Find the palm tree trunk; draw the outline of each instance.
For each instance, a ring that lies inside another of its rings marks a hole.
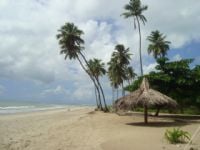
[[[118,100],[118,95],[119,91],[118,90],[118,86],[117,89],[117,98]]]
[[[99,90],[99,87],[97,85],[95,85],[96,86],[96,89],[98,94],[98,101],[99,101],[100,110],[102,110],[103,111],[104,110],[102,105],[102,102],[101,102],[100,90]],[[93,81],[94,83],[95,81]],[[96,84],[96,83],[95,84]]]
[[[130,79],[126,80],[128,81],[128,84],[130,87],[131,83]]]
[[[122,96],[125,96],[125,94],[123,82],[122,83]]]
[[[143,67],[142,60],[141,47],[141,32],[139,20],[137,16],[136,17],[138,25],[139,35],[139,48],[140,62],[141,76],[143,76]]]
[[[77,58],[80,64],[84,71],[88,74],[90,78],[93,82],[96,88],[98,93],[99,101],[101,101],[100,92],[97,84],[94,79],[89,73],[83,64],[78,56],[77,57]],[[102,110],[103,110],[102,105],[100,105],[101,109]]]
[[[114,107],[114,87],[112,85],[112,103]]]
[[[97,90],[94,84],[95,93],[96,103],[97,105],[97,109],[100,109],[100,104],[97,94]]]
[[[122,90],[121,91],[122,93],[121,93],[123,97],[123,84],[121,86]]]
[[[146,125],[148,122],[148,108],[146,104],[144,106],[144,121]]]
[[[105,111],[109,111],[108,110],[106,102],[105,97],[102,86],[101,85],[98,79],[96,78],[95,78],[99,87],[102,94],[104,103],[105,105]],[[83,59],[87,65],[88,66],[89,66],[88,62],[85,57],[81,52],[79,52]]]
[[[100,88],[102,94],[105,107],[105,111],[108,111],[108,108],[105,100],[105,96],[101,85],[98,78],[96,76],[96,80],[98,84],[98,85]]]

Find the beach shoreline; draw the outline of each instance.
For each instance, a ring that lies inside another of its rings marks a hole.
[[[67,109],[70,110],[82,109],[83,107],[83,109],[88,107],[92,107],[92,108],[95,106],[79,105],[65,105],[51,104],[47,105],[43,104],[44,105],[26,105],[12,106],[14,105],[7,106],[3,106],[3,108],[0,104],[0,116],[5,115],[23,114],[25,114],[37,112],[41,112],[57,110]]]
[[[199,120],[196,122],[189,121],[184,123],[175,123],[170,119],[149,118],[150,123],[147,127],[143,123],[143,117],[138,115],[126,116],[120,116],[116,114],[100,112],[94,111],[94,108],[90,107],[85,108],[71,110],[62,109],[19,114],[5,115],[0,116],[0,149],[3,150],[113,150],[120,150],[124,149],[129,150],[133,149],[142,150],[152,149],[157,150],[179,150],[183,149],[184,145],[170,145],[163,137],[166,129],[175,127],[179,127],[193,134],[199,125]],[[196,141],[195,144],[199,142],[200,144],[200,141]]]

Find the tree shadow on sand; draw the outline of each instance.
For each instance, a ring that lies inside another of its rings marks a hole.
[[[151,118],[148,123],[149,124],[145,124],[143,121],[139,122],[126,123],[126,125],[134,126],[149,127],[180,127],[191,124],[199,124],[200,122],[200,116],[188,116],[180,115],[182,116],[178,115],[164,115],[157,117],[151,116]]]

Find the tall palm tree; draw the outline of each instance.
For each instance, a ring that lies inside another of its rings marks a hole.
[[[102,60],[94,58],[93,61],[91,58],[88,62],[88,69],[91,74],[96,80],[99,86],[100,83],[99,78],[99,77],[105,75],[106,71],[105,68],[105,64],[100,61]],[[104,103],[106,109],[107,107],[106,101],[105,100]],[[101,105],[101,101],[99,98],[99,102]],[[103,93],[102,93],[103,95],[105,94]]]
[[[127,50],[123,44],[119,44],[115,46],[115,50],[117,50],[113,52],[112,57],[116,59],[117,59],[118,63],[123,66],[127,66],[130,62],[131,57],[130,59],[131,54],[128,52],[130,51],[128,47]]]
[[[135,30],[138,25],[139,37],[139,46],[140,62],[141,76],[143,76],[143,67],[142,62],[141,45],[141,31],[140,22],[141,20],[144,25],[147,21],[146,17],[142,14],[144,11],[148,9],[149,8],[145,5],[142,5],[140,0],[130,0],[129,3],[124,6],[124,9],[127,11],[122,14],[125,18],[128,18],[133,17],[134,21],[134,29],[135,27]]]
[[[117,89],[117,100],[118,98],[118,89],[120,85],[122,85],[124,78],[126,77],[124,73],[124,68],[118,63],[117,59],[113,58],[112,57],[109,63],[108,61],[108,76],[110,80],[111,84],[111,86],[116,89]]]
[[[114,70],[115,66],[114,67],[115,63],[114,60],[112,57],[111,60],[107,63],[108,67],[108,69],[107,74],[110,81],[110,82],[112,89],[112,97],[113,99],[112,100],[114,105],[114,96],[115,98],[114,93],[115,89],[118,88],[118,85],[114,78],[114,72],[115,68]]]
[[[127,66],[130,64],[131,57],[130,59],[131,54],[128,52],[130,51],[128,47],[127,50],[123,44],[119,44],[115,46],[115,50],[117,50],[113,52],[113,56],[112,57],[116,59],[119,66],[121,66],[123,69],[123,73],[122,71],[123,75],[121,76],[124,76],[121,84],[122,88],[122,95],[125,95],[125,93],[123,89],[124,89],[124,80],[128,79],[127,78],[126,71]]]
[[[126,77],[126,72],[125,70],[130,63],[130,59],[131,54],[129,52],[129,48],[126,49],[124,45],[123,44],[119,44],[115,46],[115,50],[112,54],[110,62],[108,64],[109,66],[108,71],[108,75],[111,82],[112,87],[118,88],[121,84],[122,88],[122,92],[123,91],[123,83],[127,76]],[[124,92],[121,93],[125,94],[124,93]]]
[[[167,52],[169,49],[169,45],[171,42],[165,40],[166,38],[166,36],[161,33],[157,30],[156,31],[152,31],[150,35],[150,36],[147,37],[147,39],[148,39],[150,43],[148,47],[148,51],[149,55],[151,52],[156,60],[159,56],[159,58],[164,57],[166,56]]]
[[[56,36],[59,41],[60,49],[61,49],[60,53],[65,55],[65,59],[69,58],[70,60],[73,59],[77,59],[79,62],[81,66],[84,70],[89,76],[90,78],[93,82],[97,90],[99,96],[100,94],[100,92],[97,84],[95,81],[95,80],[90,74],[87,69],[84,65],[82,61],[81,60],[80,56],[86,61],[85,57],[84,56],[81,51],[84,49],[83,44],[84,44],[84,40],[80,36],[84,34],[82,30],[78,29],[79,28],[72,23],[65,23],[65,25],[61,26],[61,28],[57,31],[59,32]]]

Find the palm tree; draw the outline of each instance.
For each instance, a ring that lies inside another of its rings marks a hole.
[[[127,80],[130,87],[131,81],[132,83],[134,79],[137,75],[134,71],[134,69],[130,66],[129,65],[126,69]]]
[[[115,46],[115,50],[117,51],[114,51],[112,57],[116,59],[117,59],[118,63],[123,66],[127,66],[130,62],[131,57],[130,59],[131,54],[128,52],[130,51],[128,47],[127,50],[123,44],[119,44]]]
[[[88,62],[88,69],[91,74],[96,80],[99,86],[100,86],[100,84],[99,77],[105,75],[106,71],[105,68],[105,64],[100,61],[102,60],[94,58],[93,61],[91,58]],[[104,103],[105,107],[107,110],[107,105],[105,100]],[[101,106],[101,99],[99,99],[99,102]],[[103,93],[102,93],[103,95],[105,94]]]
[[[81,50],[83,50],[83,46],[82,45],[84,44],[84,40],[82,38],[81,40],[81,35],[85,34],[80,30],[72,23],[66,23],[65,25],[61,27],[62,28],[58,30],[59,34],[57,34],[57,39],[59,40],[59,44],[61,49],[60,53],[63,54],[65,54],[65,58],[66,60],[69,56],[70,61],[72,59],[76,59],[80,56],[78,56]]]
[[[118,84],[116,82],[114,78],[115,77],[114,73],[115,67],[115,63],[113,58],[111,58],[111,60],[107,63],[108,67],[108,69],[107,74],[111,84],[112,90],[112,97],[113,99],[112,100],[114,105],[114,96],[115,98],[114,93],[115,89],[118,88]]]
[[[135,30],[138,25],[139,37],[139,46],[140,62],[141,76],[143,76],[143,69],[142,62],[141,45],[141,35],[140,22],[141,20],[144,25],[146,24],[144,23],[148,21],[147,20],[143,14],[142,13],[149,8],[145,5],[142,5],[140,0],[130,0],[129,3],[124,6],[124,9],[127,11],[122,14],[125,18],[133,17],[134,19],[134,29],[135,27]]]
[[[150,36],[147,37],[147,39],[148,39],[150,43],[148,47],[148,51],[149,55],[151,52],[156,60],[158,57],[161,58],[165,57],[167,53],[167,52],[169,49],[169,45],[171,42],[165,40],[166,38],[166,36],[161,33],[157,30],[156,31],[152,31],[150,35]]]
[[[116,89],[117,89],[117,100],[118,98],[118,90],[119,86],[123,83],[124,78],[126,77],[124,73],[124,69],[117,61],[117,59],[113,58],[112,57],[109,63],[108,61],[108,76],[110,80],[111,84],[112,87]]]
[[[80,58],[80,56],[82,57],[85,62],[87,62],[86,58],[84,56],[81,51],[84,49],[83,44],[84,44],[84,40],[80,36],[84,34],[82,30],[78,29],[79,28],[72,23],[65,23],[65,25],[61,26],[61,28],[57,31],[59,32],[56,37],[57,37],[58,41],[59,39],[59,44],[61,49],[60,53],[65,55],[65,59],[69,58],[70,60],[73,59],[77,59],[79,62],[81,66],[84,70],[89,76],[90,78],[93,82],[97,90],[99,96],[100,94],[100,92],[97,84],[95,81],[95,80],[90,74],[82,62]]]
[[[126,72],[125,70],[130,63],[130,59],[131,54],[129,52],[129,48],[126,49],[124,45],[123,44],[119,44],[115,46],[115,50],[117,50],[113,52],[112,55],[110,62],[108,64],[109,66],[108,71],[108,75],[111,82],[112,87],[118,88],[121,84],[122,87],[122,94],[124,94],[123,89],[123,83],[125,79],[126,81]]]
[[[116,59],[119,66],[121,66],[123,69],[123,73],[122,71],[123,75],[121,76],[124,76],[121,84],[122,88],[122,95],[125,95],[123,88],[124,90],[124,83],[123,81],[127,79],[126,73],[126,69],[127,67],[130,63],[131,57],[130,59],[131,54],[129,52],[129,48],[126,49],[124,45],[123,44],[119,44],[115,46],[115,50],[117,51],[113,52],[113,56],[112,57]]]

